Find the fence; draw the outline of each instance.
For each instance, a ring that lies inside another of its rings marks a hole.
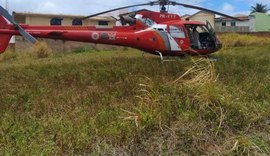
[[[123,47],[107,45],[99,44],[87,43],[79,42],[67,41],[48,39],[42,39],[42,41],[45,41],[54,52],[69,52],[74,51],[77,49],[83,48],[90,49],[107,50],[111,50],[115,49],[115,50],[123,48]],[[30,51],[33,47],[34,46],[22,37],[20,36],[16,36],[16,42],[14,45],[14,50],[17,51]]]
[[[216,32],[250,32],[249,27],[247,26],[216,26],[215,29]]]

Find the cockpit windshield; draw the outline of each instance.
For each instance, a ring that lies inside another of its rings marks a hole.
[[[143,16],[138,14],[138,15],[135,16],[135,18],[144,24],[149,27],[153,26],[153,25],[157,23],[152,20],[153,19],[147,18],[143,18]]]

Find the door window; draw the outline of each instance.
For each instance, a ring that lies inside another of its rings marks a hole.
[[[185,35],[185,33],[183,29],[175,26],[170,26],[170,33],[173,38],[186,38]]]

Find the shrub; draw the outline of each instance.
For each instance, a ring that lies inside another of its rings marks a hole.
[[[52,55],[52,50],[48,45],[46,42],[39,42],[36,44],[35,45],[33,49],[33,53],[36,54],[37,58],[46,58]]]

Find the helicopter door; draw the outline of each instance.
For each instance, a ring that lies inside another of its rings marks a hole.
[[[183,28],[178,26],[170,25],[169,27],[169,31],[171,39],[175,42],[174,43],[175,47],[177,47],[177,51],[182,50],[181,47],[182,44],[185,43],[186,37],[185,32]],[[172,43],[171,44],[172,46]],[[173,51],[173,48],[172,49]]]
[[[213,34],[214,34],[214,30],[212,26],[208,20],[206,20],[206,24],[208,28],[210,33]]]
[[[217,47],[217,43],[218,45],[216,35],[212,26],[208,20],[206,20],[206,25],[208,29],[209,33],[214,41],[215,42],[215,46]]]

